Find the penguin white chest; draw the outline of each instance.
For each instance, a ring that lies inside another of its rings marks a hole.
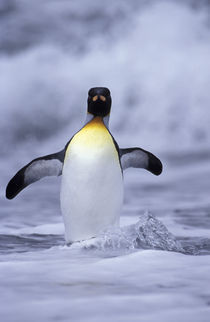
[[[75,135],[67,148],[63,171],[61,189],[61,208],[64,220],[66,241],[70,242],[82,240],[97,236],[103,230],[110,226],[119,225],[119,218],[123,200],[123,191],[122,174],[118,154],[111,136],[101,120],[97,118],[85,126],[82,130]]]

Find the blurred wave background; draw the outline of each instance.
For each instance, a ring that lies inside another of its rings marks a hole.
[[[0,189],[3,197],[6,183],[18,169],[33,158],[60,150],[74,133],[81,127],[85,118],[87,93],[89,88],[95,86],[106,86],[111,89],[113,101],[110,128],[120,147],[139,146],[149,150],[161,157],[169,155],[179,157],[184,156],[183,162],[188,162],[192,155],[198,159],[209,158],[210,122],[210,11],[210,2],[206,0],[196,1],[190,0],[180,1],[108,0],[104,3],[96,0],[79,0],[75,1],[61,0],[38,0],[34,1],[22,0],[0,0],[0,142],[1,150],[0,173],[2,184]]]
[[[112,90],[113,102],[111,128],[120,144],[138,144],[158,150],[206,149],[209,145],[210,129],[209,125],[210,121],[209,105],[210,101],[210,32],[209,1],[143,1],[107,0],[105,5],[96,0],[54,1],[0,0],[0,101],[1,115],[0,122],[1,154],[7,154],[15,148],[21,150],[21,145],[32,141],[39,147],[52,139],[55,149],[62,147],[76,129],[82,125],[86,110],[87,90],[93,86],[107,86]]]

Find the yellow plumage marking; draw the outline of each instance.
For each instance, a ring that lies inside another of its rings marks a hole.
[[[104,149],[109,153],[114,154],[118,159],[118,154],[114,145],[113,139],[112,138],[109,132],[103,122],[102,118],[100,117],[95,117],[93,120],[88,123],[74,136],[69,145],[66,152],[66,157],[68,157],[69,153],[75,151],[80,152],[77,150],[81,150],[81,152],[87,149],[89,150],[92,149],[97,150]]]
[[[96,101],[98,99],[98,95],[96,95],[91,99],[94,101]]]
[[[105,102],[106,101],[106,97],[105,97],[101,95],[100,98],[101,100]]]
[[[106,97],[102,95],[99,96],[100,100],[102,100],[104,103],[106,101]],[[91,99],[95,102],[98,98],[98,95],[96,95]]]

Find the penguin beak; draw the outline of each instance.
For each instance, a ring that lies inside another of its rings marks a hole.
[[[106,101],[106,97],[102,95],[95,95],[92,99],[93,102],[97,101],[99,99],[104,102]]]

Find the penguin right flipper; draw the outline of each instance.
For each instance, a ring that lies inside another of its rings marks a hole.
[[[6,191],[6,197],[9,199],[13,199],[19,192],[32,183],[37,181],[44,177],[49,176],[58,176],[62,174],[62,171],[65,153],[65,149],[57,153],[37,158],[33,160],[17,172],[15,176],[11,179],[7,186]]]
[[[156,175],[160,175],[162,171],[162,164],[161,162],[156,156],[149,152],[140,148],[134,147],[136,148],[119,149],[119,152],[122,169],[124,170],[130,167],[139,168],[143,168],[147,170]]]

